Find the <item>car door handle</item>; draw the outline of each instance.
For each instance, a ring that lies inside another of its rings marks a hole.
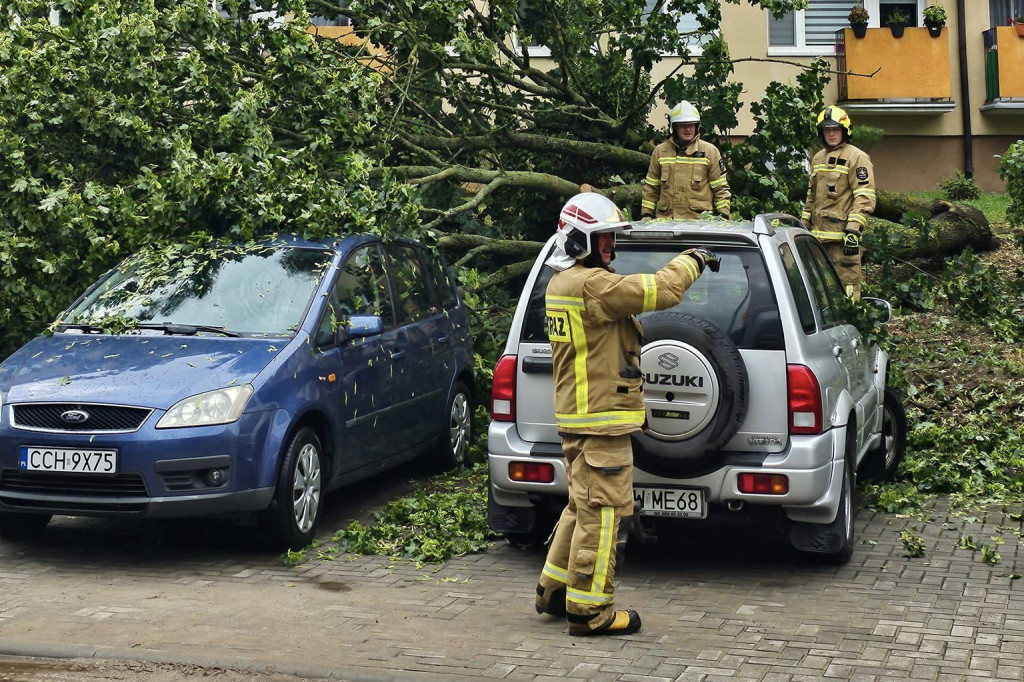
[[[440,344],[445,344],[449,341],[447,336],[440,336],[442,337],[438,337],[437,342]]]
[[[833,353],[836,358],[841,357],[843,350],[841,346],[837,345],[833,347]]]
[[[395,351],[391,353],[391,359],[396,360],[404,358],[405,354],[405,351],[398,350],[400,351]]]

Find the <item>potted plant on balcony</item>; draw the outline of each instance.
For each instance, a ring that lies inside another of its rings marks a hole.
[[[1020,37],[1024,37],[1024,15],[1022,15],[1017,17],[1013,19],[1013,24],[1017,34]]]
[[[924,22],[931,37],[940,37],[942,28],[946,23],[947,15],[945,10],[941,5],[933,4],[926,7],[923,11]]]
[[[899,38],[903,36],[905,27],[906,27],[909,21],[909,16],[897,8],[890,13],[887,23],[894,38]]]
[[[868,11],[864,8],[862,4],[855,4],[848,15],[848,20],[852,29],[853,33],[856,38],[864,38],[868,25],[869,15]]]

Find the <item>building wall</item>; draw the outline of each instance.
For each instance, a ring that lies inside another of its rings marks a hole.
[[[939,64],[936,68],[948,68],[951,100],[957,105],[950,112],[901,114],[859,112],[851,114],[855,125],[868,125],[884,129],[884,139],[869,151],[876,164],[879,188],[895,191],[934,190],[938,182],[964,167],[964,127],[955,0],[937,0],[946,8],[949,20],[940,37],[928,39],[948,41],[948,64]],[[980,111],[986,97],[984,31],[990,28],[987,4],[977,0],[967,0],[965,24],[965,54],[968,67],[970,124],[973,136],[973,160],[975,177],[982,189],[1002,192],[1003,185],[996,171],[998,160],[992,156],[1003,153],[1011,142],[1024,137],[1024,110],[997,113]],[[722,29],[734,60],[746,60],[735,65],[735,79],[744,84],[744,100],[748,103],[761,96],[770,81],[793,81],[801,70],[800,65],[810,64],[815,56],[768,56],[768,12],[742,3],[722,5]],[[1013,35],[1019,44],[1010,40],[1011,29],[1000,30],[1000,65],[1010,83],[1023,87],[1015,75],[1024,73],[1024,40]],[[753,132],[753,120],[746,105],[739,115],[739,126],[729,134],[741,137]],[[654,83],[669,74],[675,63],[670,57],[654,68]],[[661,103],[651,115],[652,124],[664,125],[667,103]],[[834,103],[839,95],[834,77],[823,94],[826,103]],[[906,56],[903,49],[898,56],[880,63],[883,69],[898,69]],[[835,54],[825,57],[835,66]]]

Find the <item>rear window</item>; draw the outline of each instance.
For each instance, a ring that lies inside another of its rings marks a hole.
[[[722,260],[719,273],[708,273],[698,279],[686,293],[680,303],[669,310],[685,313],[708,320],[742,349],[780,350],[784,348],[781,324],[775,299],[760,252],[752,248],[715,247],[715,251]],[[620,242],[613,266],[619,274],[655,273],[686,247],[624,245]],[[543,295],[554,271],[544,266],[531,293],[523,334],[523,342],[547,342]],[[638,315],[641,320],[652,313]]]

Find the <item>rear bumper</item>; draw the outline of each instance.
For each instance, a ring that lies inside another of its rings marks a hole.
[[[667,478],[653,475],[640,469],[633,470],[635,485],[692,488],[703,488],[708,504],[722,504],[741,502],[746,505],[781,507],[790,520],[815,523],[830,523],[836,518],[841,490],[844,461],[845,426],[814,436],[791,437],[785,452],[767,455],[759,466],[723,463],[721,468],[693,478]],[[539,455],[535,446],[520,439],[513,423],[491,423],[488,434],[488,454],[491,494],[494,504],[504,507],[534,507],[539,498],[557,498],[559,504],[564,502],[568,490],[564,459],[549,448]],[[737,479],[740,473],[765,473],[786,475],[789,482],[789,491],[782,495],[760,495],[739,492]],[[555,475],[552,483],[535,483],[510,480],[508,473],[510,463],[524,461],[542,461],[553,464]]]

